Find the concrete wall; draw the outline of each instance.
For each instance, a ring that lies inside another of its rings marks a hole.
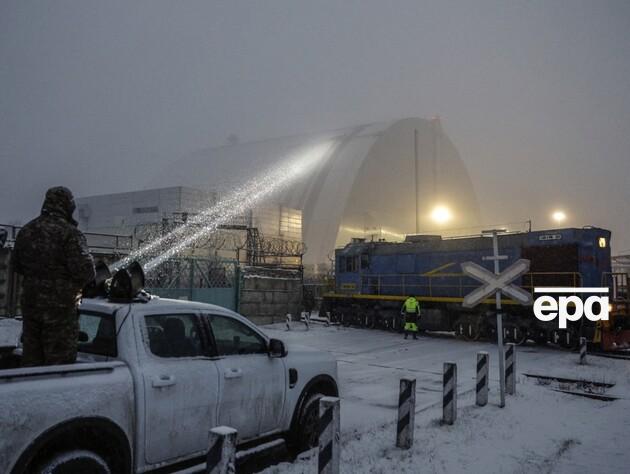
[[[252,267],[245,267],[240,287],[239,312],[257,324],[263,324],[284,321],[287,313],[291,313],[295,319],[302,310],[302,276],[300,272],[291,270],[276,270],[260,269]]]

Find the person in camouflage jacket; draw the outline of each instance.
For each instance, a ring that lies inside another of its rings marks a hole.
[[[71,191],[64,187],[54,187],[47,191],[41,214],[22,228],[16,238],[13,255],[15,271],[23,276],[23,288],[21,302],[23,321],[23,366],[36,366],[74,363],[76,359],[78,339],[78,315],[77,310],[82,288],[94,278],[95,272],[93,259],[88,250],[85,236],[77,229],[77,223],[72,216],[76,206]]]

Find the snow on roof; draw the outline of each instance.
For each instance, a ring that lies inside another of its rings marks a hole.
[[[121,308],[126,307],[130,304],[136,306],[149,307],[158,306],[164,308],[198,310],[203,310],[217,312],[231,312],[230,310],[216,305],[193,301],[162,298],[153,295],[150,300],[145,302],[137,300],[130,302],[113,301],[106,298],[86,298],[82,300],[80,308],[83,310],[98,312],[108,314],[112,314],[117,310]]]

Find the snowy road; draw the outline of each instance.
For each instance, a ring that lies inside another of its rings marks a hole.
[[[267,334],[284,340],[289,345],[305,345],[329,352],[338,359],[342,401],[342,472],[464,472],[576,472],[626,472],[630,463],[630,446],[627,429],[630,424],[630,361],[590,357],[588,366],[578,366],[578,354],[534,346],[522,346],[517,349],[517,396],[508,398],[506,409],[498,408],[498,366],[495,346],[487,342],[473,343],[457,340],[449,336],[422,336],[417,340],[403,340],[401,335],[381,331],[312,325],[309,332],[297,323],[288,333],[281,325],[263,327]],[[393,448],[399,379],[404,376],[416,377],[416,443],[409,452]],[[613,402],[605,402],[554,392],[555,385],[545,386],[521,374],[528,373],[615,383],[606,393],[621,398]],[[458,368],[459,418],[454,426],[440,426],[442,365],[445,361],[457,362]],[[476,351],[490,351],[490,402],[484,409],[474,405]],[[312,452],[302,460],[269,468],[264,472],[316,472],[316,456]]]

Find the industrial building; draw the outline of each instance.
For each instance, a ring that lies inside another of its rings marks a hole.
[[[276,205],[302,211],[302,233],[306,248],[304,261],[308,269],[319,271],[329,267],[335,247],[344,245],[353,237],[372,239],[402,240],[405,234],[432,232],[444,233],[447,228],[466,228],[480,225],[480,214],[475,193],[466,168],[453,144],[443,130],[439,119],[408,118],[389,122],[368,124],[316,134],[269,139],[246,143],[233,143],[224,147],[201,150],[177,161],[157,174],[150,184],[154,186],[186,186],[223,192],[254,177],[282,159],[303,153],[323,143],[330,143],[329,151],[319,162],[313,172],[296,181],[273,198]]]
[[[169,218],[175,215],[185,213],[197,213],[216,202],[216,194],[210,191],[178,186],[165,188],[81,197],[76,199],[78,220],[81,229],[88,232],[98,232],[116,234],[132,235],[139,226],[160,222],[164,218]]]
[[[86,233],[132,236],[135,248],[164,234],[215,204],[219,198],[216,192],[188,187],[176,186],[120,193],[81,197],[77,198],[78,220],[80,228]],[[229,258],[246,257],[237,252],[247,245],[246,240],[254,229],[257,241],[262,245],[262,241],[272,243],[277,247],[277,241],[302,243],[302,214],[300,210],[293,209],[277,204],[267,202],[248,210],[244,214],[235,216],[233,220],[215,235],[210,236],[202,245],[190,250],[189,255],[193,254],[198,256],[219,255]],[[299,264],[299,260],[293,259],[290,263]]]

